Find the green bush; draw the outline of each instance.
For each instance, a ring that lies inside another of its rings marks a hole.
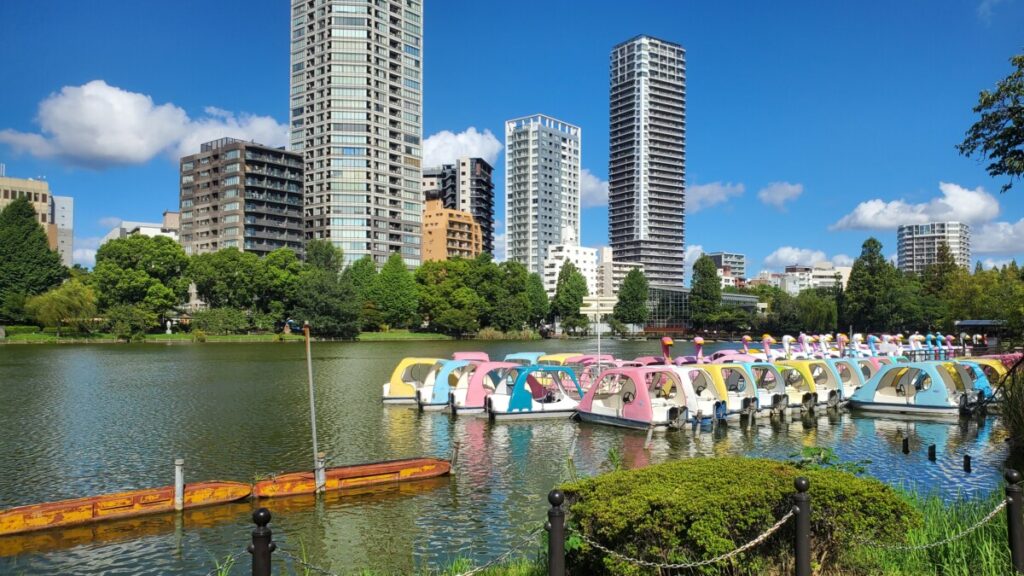
[[[197,330],[192,331],[192,338],[193,342],[201,343],[205,343],[207,341],[207,337],[206,333],[202,330]]]
[[[244,333],[248,329],[250,322],[245,312],[237,308],[213,308],[195,313],[191,322],[195,330],[201,330],[209,334],[227,335]]]
[[[476,338],[480,340],[505,340],[505,334],[499,330],[491,327],[487,327],[482,329],[477,332]]]
[[[793,479],[805,475],[811,482],[813,551],[820,570],[832,571],[842,552],[861,539],[889,542],[903,542],[909,529],[920,524],[920,516],[896,492],[881,482],[830,469],[801,470],[790,464],[771,460],[732,457],[687,459],[641,469],[615,472],[564,486],[571,515],[570,529],[582,532],[611,549],[627,555],[653,561],[679,563],[699,560],[726,553],[757,537],[792,508]],[[791,520],[775,535],[750,552],[694,572],[705,574],[759,574],[773,571],[791,555],[794,524]],[[574,574],[654,575],[656,570],[641,568],[611,557],[577,540],[570,539],[569,561]]]
[[[11,326],[6,326],[5,329],[6,335],[9,337],[21,334],[33,334],[38,333],[42,330],[38,326],[26,325],[13,325]]]

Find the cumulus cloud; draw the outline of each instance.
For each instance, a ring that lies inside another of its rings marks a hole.
[[[95,264],[95,258],[97,250],[102,242],[102,238],[98,237],[88,237],[82,238],[76,237],[73,241],[75,247],[73,251],[73,262],[87,268],[92,268]]]
[[[834,265],[843,267],[848,266],[853,266],[854,258],[848,255],[844,254],[837,254],[830,259]]]
[[[451,164],[463,157],[477,157],[482,158],[494,167],[502,147],[501,143],[490,130],[486,129],[482,132],[471,126],[463,132],[455,133],[445,130],[432,135],[425,139],[423,143],[423,167],[437,167],[443,164]]]
[[[766,257],[764,261],[765,265],[774,268],[783,268],[790,265],[811,265],[820,262],[828,261],[828,259],[823,251],[789,246],[782,246],[774,251]]]
[[[687,245],[685,249],[684,257],[685,261],[685,271],[691,271],[694,264],[705,252],[702,245]]]
[[[586,208],[607,205],[609,186],[608,181],[601,179],[590,172],[589,169],[584,168],[581,172],[581,207]]]
[[[686,211],[691,214],[718,204],[726,202],[729,198],[741,196],[746,189],[742,183],[725,183],[717,181],[706,184],[691,184],[686,187]]]
[[[1001,268],[1010,264],[1013,259],[999,259],[987,258],[981,261],[983,268],[988,270],[995,268]]]
[[[54,158],[73,164],[95,168],[144,163],[163,152],[181,155],[199,152],[199,143],[226,136],[255,141],[272,146],[283,145],[287,140],[287,127],[266,116],[238,115],[216,108],[207,108],[205,116],[193,119],[181,108],[171,103],[156,104],[151,96],[111,86],[102,80],[95,80],[80,86],[66,86],[39,103],[37,119],[41,133],[26,133],[8,129],[0,131],[0,140],[15,150],[43,158]]]
[[[786,205],[791,201],[799,197],[803,192],[803,185],[798,183],[794,184],[787,182],[774,182],[759,191],[757,195],[760,201],[764,203],[775,207],[780,210],[784,210]]]
[[[120,225],[122,221],[120,217],[111,216],[101,218],[98,222],[99,225],[104,228],[114,228]]]
[[[976,253],[983,253],[1006,254],[1024,252],[1024,218],[1014,223],[1008,222],[990,222],[972,230],[972,251]]]
[[[998,200],[981,187],[971,190],[953,183],[940,182],[939,187],[942,195],[925,203],[912,204],[900,199],[887,202],[881,199],[874,199],[862,202],[850,213],[844,216],[829,228],[833,230],[891,230],[905,224],[921,224],[937,221],[957,221],[973,224],[987,222],[997,217],[1000,211]]]

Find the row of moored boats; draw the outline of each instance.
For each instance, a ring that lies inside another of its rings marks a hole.
[[[402,359],[383,388],[384,403],[416,405],[423,411],[448,411],[455,415],[485,414],[492,419],[527,419],[577,416],[584,421],[641,429],[666,429],[767,414],[776,415],[813,412],[844,405],[855,411],[958,417],[998,401],[992,394],[996,383],[1007,373],[1008,356],[957,357],[952,347],[916,348],[906,350],[875,336],[851,341],[839,334],[834,347],[827,336],[787,339],[778,348],[772,336],[764,335],[760,349],[751,348],[751,338],[744,336],[739,349],[719,351],[704,357],[702,338],[694,338],[695,356],[671,357],[672,338],[662,338],[662,354],[626,360],[598,354],[522,352],[510,354],[498,361],[481,352],[456,352],[451,359],[411,357]]]

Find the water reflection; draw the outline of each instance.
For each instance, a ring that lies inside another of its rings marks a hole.
[[[272,510],[275,542],[296,554],[302,545],[313,563],[339,573],[369,567],[400,573],[443,564],[460,555],[487,561],[543,521],[548,490],[570,477],[569,459],[580,474],[589,475],[608,469],[612,449],[620,454],[625,467],[637,467],[683,458],[734,454],[786,459],[808,446],[830,447],[844,461],[868,461],[867,472],[893,484],[911,484],[946,494],[986,491],[999,486],[1007,433],[993,419],[953,423],[865,418],[832,411],[806,417],[754,420],[655,434],[648,448],[646,433],[565,421],[489,423],[485,418],[430,413],[379,404],[380,386],[400,356],[447,356],[464,345],[445,343],[326,344],[315,347],[320,443],[335,465],[414,456],[449,456],[457,442],[460,454],[453,477],[365,493],[335,493],[321,499],[301,497],[261,502]],[[302,350],[298,345],[0,347],[0,459],[7,466],[0,480],[0,507],[171,483],[173,457],[185,456],[187,478],[249,480],[260,473],[308,469],[312,461]],[[252,502],[173,515],[0,540],[0,573],[150,574],[207,572],[216,558],[242,550],[249,537]],[[603,350],[626,358],[651,352],[652,343],[606,342]],[[544,342],[544,351],[592,350],[593,342]],[[494,357],[526,347],[521,343],[479,344]],[[974,472],[965,475],[961,461],[967,452],[974,458]],[[927,460],[927,446],[937,445],[937,462]],[[902,439],[910,440],[910,454],[902,454]]]

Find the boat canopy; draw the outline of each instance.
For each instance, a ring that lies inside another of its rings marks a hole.
[[[993,396],[993,391],[991,385],[991,381],[987,376],[982,366],[978,362],[963,360],[965,361],[956,361],[957,366],[962,369],[962,377],[964,377],[966,382],[970,382],[970,388],[981,393],[986,397]]]
[[[567,367],[550,365],[536,365],[527,367],[520,367],[517,371],[517,377],[512,389],[508,407],[509,412],[522,411],[530,411],[535,399],[540,400],[551,394],[576,394],[576,398],[583,398],[583,392],[579,384],[574,371]]]
[[[504,358],[504,362],[514,362],[523,365],[530,365],[538,363],[538,360],[545,354],[542,352],[518,352],[507,354]]]
[[[571,353],[560,353],[543,355],[538,359],[537,363],[542,365],[563,366],[568,363],[568,359],[580,356],[582,355],[576,351]]]
[[[603,364],[613,364],[615,360],[614,356],[609,354],[603,354],[599,355],[595,354],[582,354],[565,359],[565,364],[576,364],[585,366],[596,363]]]
[[[438,358],[416,357],[406,357],[401,360],[393,371],[389,382],[390,384],[390,396],[415,396],[416,383],[422,383],[435,364],[443,360]]]
[[[824,360],[833,370],[837,376],[842,387],[843,396],[847,397],[866,382],[866,379],[855,361],[847,358],[831,358]]]
[[[464,369],[475,363],[469,360],[451,360],[444,363],[437,375],[433,384],[433,389],[430,402],[432,404],[442,404],[448,402],[449,392],[456,387]]]
[[[768,362],[753,362],[746,364],[747,369],[750,373],[757,389],[766,391],[775,394],[785,394],[786,390],[785,382],[783,377],[776,366],[772,363]]]
[[[984,372],[990,383],[995,382],[1002,378],[1008,371],[1003,362],[995,358],[983,357],[965,357],[963,358],[958,358],[959,361],[969,361],[978,365]]]
[[[654,416],[652,399],[661,398],[682,407],[686,406],[681,379],[675,369],[670,365],[615,368],[604,371],[598,380],[588,391],[579,407],[580,412],[595,412],[594,404],[599,403],[602,408],[614,410],[622,419],[644,423],[652,422]]]
[[[461,351],[453,353],[452,360],[464,360],[482,362],[486,362],[490,360],[488,354],[484,352],[474,351]]]
[[[522,367],[520,363],[504,361],[505,362],[487,362],[479,364],[475,367],[469,380],[465,406],[474,408],[483,407],[485,398],[496,390],[503,378],[510,379],[514,382],[517,369]]]
[[[951,362],[936,362],[932,361],[890,365],[884,367],[853,395],[853,400],[870,403],[900,401],[897,399],[914,398],[914,404],[925,406],[947,406],[953,404],[952,399],[967,391],[957,369],[950,367]]]

